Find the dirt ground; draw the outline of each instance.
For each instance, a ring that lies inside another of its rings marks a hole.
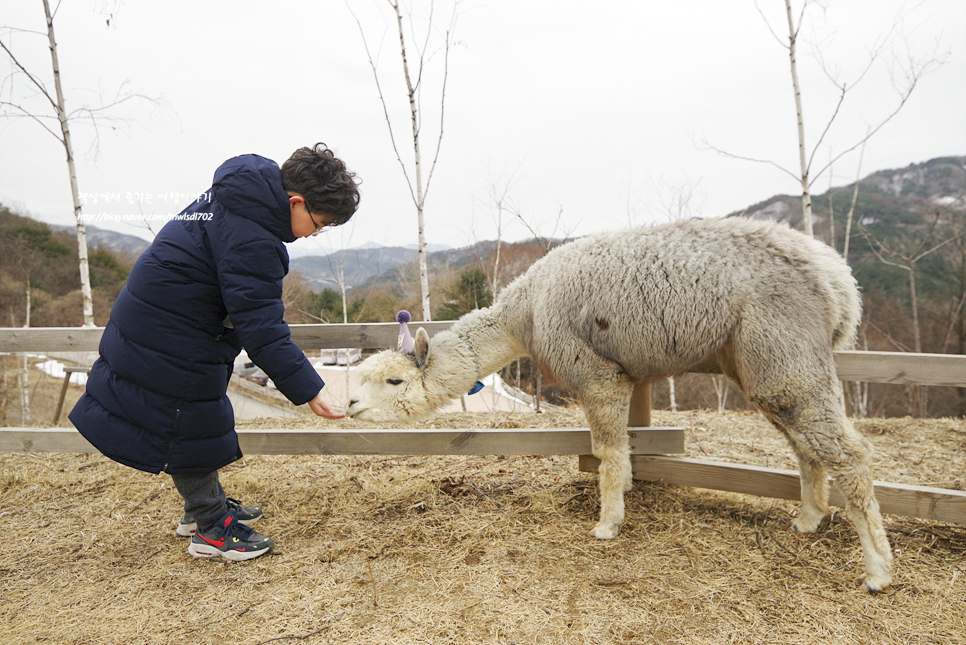
[[[187,539],[175,536],[181,502],[169,479],[124,468],[98,455],[0,453],[0,586],[0,643],[15,644],[323,643],[383,644],[786,643],[966,643],[966,526],[886,516],[895,555],[895,582],[889,594],[867,596],[854,583],[863,559],[855,532],[839,510],[813,535],[788,531],[796,503],[639,481],[627,497],[627,519],[618,539],[604,543],[588,536],[598,512],[596,474],[578,472],[576,457],[416,457],[248,456],[222,471],[228,494],[264,508],[265,516],[256,527],[278,543],[274,553],[246,563],[196,560],[186,553]],[[966,484],[966,421],[881,419],[856,422],[877,448],[875,479],[960,489]],[[689,456],[794,469],[783,439],[755,413],[654,413],[655,425],[686,427]],[[557,427],[585,425],[579,410],[562,410],[544,414],[455,414],[436,418],[436,427]],[[297,417],[287,427],[320,426],[316,418]],[[278,427],[279,421],[253,421],[247,427]],[[342,421],[333,426],[362,427],[362,422]]]

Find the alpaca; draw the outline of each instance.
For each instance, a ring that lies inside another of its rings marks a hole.
[[[478,379],[527,354],[535,361],[545,378],[572,390],[584,410],[591,431],[593,453],[599,460],[600,520],[590,533],[598,539],[614,539],[624,518],[623,493],[633,485],[626,423],[633,386],[715,364],[788,440],[800,464],[802,509],[792,526],[796,531],[815,532],[828,510],[827,476],[831,474],[847,501],[847,510],[862,543],[866,571],[861,579],[864,589],[876,593],[890,584],[892,555],[873,490],[870,466],[872,448],[846,417],[832,351],[851,347],[862,312],[858,289],[847,263],[829,247],[782,224],[731,218],[685,221],[649,228],[595,235],[557,247],[504,289],[492,307],[470,312],[431,340],[421,327],[416,332],[411,353],[388,349],[367,359],[361,366],[362,384],[352,396],[347,415],[370,421],[419,420],[468,390]]]

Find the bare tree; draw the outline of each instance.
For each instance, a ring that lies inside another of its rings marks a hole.
[[[48,124],[50,116],[35,112],[20,102],[0,100],[0,115],[7,117],[25,117],[34,120],[61,143],[65,150],[72,196],[78,246],[79,268],[83,307],[84,327],[94,327],[92,296],[89,271],[86,229],[82,216],[82,206],[78,187],[74,149],[71,137],[70,124],[74,119],[83,119],[95,127],[104,120],[113,121],[117,119],[106,115],[106,110],[133,99],[144,99],[158,104],[158,99],[150,99],[138,93],[119,93],[110,103],[94,108],[86,106],[71,112],[67,111],[62,86],[59,60],[54,28],[55,11],[51,12],[49,0],[42,0],[46,22],[46,34],[51,57],[53,92],[39,76],[28,70],[7,44],[0,40],[0,46],[20,73],[25,76],[27,82],[51,107],[58,123],[56,130]],[[34,34],[40,33],[7,28],[8,32],[16,31]]]
[[[727,402],[729,391],[729,383],[727,378],[723,375],[718,375],[712,374],[710,377],[717,397],[718,407],[718,412],[723,414],[726,410]]]
[[[330,253],[326,256],[330,266],[330,270],[336,278],[341,298],[342,314],[342,324],[348,324],[348,300],[347,296],[348,288],[345,275],[346,255],[354,228],[354,224],[349,229],[348,237],[341,236],[340,252],[337,260],[333,259],[335,253]],[[338,364],[339,353],[344,351],[345,359],[344,381],[345,391],[345,400],[349,401],[351,394],[351,385],[350,381],[351,371],[351,348],[345,348],[336,350],[336,364]]]
[[[522,211],[515,208],[507,210],[519,220],[532,235],[544,254],[548,253],[555,246],[566,242],[572,239],[576,225],[572,225],[569,229],[565,227],[563,215],[564,209],[562,205],[558,204],[557,212],[550,228],[549,235],[542,235],[541,230],[544,226],[525,216]]]
[[[501,288],[501,257],[503,249],[503,236],[508,224],[508,220],[512,220],[519,211],[511,195],[511,190],[518,180],[520,170],[519,166],[511,170],[506,170],[498,175],[491,171],[487,179],[486,198],[485,206],[492,211],[496,234],[495,245],[492,250],[492,254],[488,253],[479,239],[475,239],[478,261],[486,273],[491,291],[495,297]],[[487,262],[488,258],[492,260],[491,264]]]
[[[918,83],[927,74],[943,64],[948,56],[935,50],[928,55],[916,56],[908,51],[902,62],[895,63],[892,80],[897,93],[897,101],[890,112],[869,128],[864,136],[847,144],[841,152],[831,155],[827,164],[815,169],[815,155],[822,147],[833,125],[839,116],[848,94],[863,80],[870,70],[891,48],[899,22],[871,48],[865,66],[852,82],[839,80],[819,51],[818,57],[822,71],[836,89],[838,98],[815,143],[810,149],[806,142],[805,120],[801,97],[802,93],[798,77],[798,47],[804,15],[810,4],[810,0],[804,0],[796,19],[791,0],[784,0],[788,33],[787,40],[777,35],[760,7],[756,7],[776,40],[788,51],[797,118],[799,168],[795,172],[774,161],[731,153],[704,142],[707,147],[728,157],[770,165],[791,176],[800,184],[802,191],[803,229],[807,234],[813,235],[811,188],[814,182],[837,161],[861,147],[897,115],[909,99]]]
[[[360,21],[347,1],[346,4],[357,23],[374,77],[394,151],[408,185],[417,213],[418,241],[418,256],[423,320],[431,321],[430,291],[425,232],[424,213],[425,203],[434,170],[438,161],[444,131],[445,99],[449,68],[449,55],[458,14],[458,0],[452,3],[452,11],[446,28],[442,34],[438,34],[435,22],[435,5],[431,0],[429,4],[424,33],[418,34],[412,11],[404,18],[400,0],[386,0],[392,9],[398,33],[403,74],[406,86],[413,148],[412,167],[412,177],[408,164],[404,161],[393,130],[393,125],[374,59]],[[443,57],[439,98],[439,126],[435,152],[427,173],[423,176],[423,162],[421,146],[423,131],[422,91],[424,78],[434,53],[434,35],[441,36]],[[410,54],[415,51],[414,67],[410,65]],[[411,46],[407,47],[407,30]]]
[[[848,213],[847,212],[845,231],[842,252],[843,258],[847,263],[848,259],[851,237],[851,232],[854,221],[855,209],[857,203],[863,157],[864,157],[865,143],[863,143],[860,152],[856,170],[856,178],[853,187],[853,192]],[[831,240],[831,246],[835,249],[835,238],[833,232]]]
[[[942,212],[938,210],[925,235],[920,240],[903,243],[899,242],[887,244],[859,224],[860,228],[874,254],[884,264],[907,271],[909,278],[910,301],[912,320],[913,344],[912,350],[916,353],[922,353],[921,328],[920,324],[916,276],[919,261],[957,239],[959,235],[953,236],[935,244],[931,243],[941,218]],[[918,410],[919,417],[927,416],[927,393],[926,386],[916,386]]]

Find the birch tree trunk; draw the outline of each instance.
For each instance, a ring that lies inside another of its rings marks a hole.
[[[728,394],[728,382],[726,377],[722,375],[711,375],[712,384],[716,393],[719,413],[724,413],[726,409]]]
[[[863,143],[860,150],[852,196],[850,206],[847,217],[842,255],[846,262],[848,261],[850,242],[851,231],[855,209],[857,202],[862,164],[864,156],[865,144]]]
[[[853,189],[853,193],[849,211],[847,215],[846,222],[842,253],[844,261],[848,262],[851,232],[855,208],[857,201],[859,186],[859,180],[857,176]]]
[[[23,354],[23,363],[22,368],[19,372],[18,377],[20,389],[21,409],[21,420],[24,426],[29,425],[31,421],[30,417],[29,396],[29,367],[27,354]]]
[[[919,318],[917,288],[915,265],[912,265],[909,270],[910,294],[913,326],[914,344],[914,351],[917,353],[922,353],[921,331]],[[928,413],[928,397],[927,386],[920,385],[914,387],[914,400],[920,418],[925,418]]]
[[[48,32],[49,46],[51,54],[56,95],[56,109],[62,132],[62,140],[66,153],[75,217],[78,246],[79,268],[83,305],[83,327],[94,327],[93,311],[86,236],[86,228],[82,219],[82,208],[79,195],[72,145],[62,89],[54,31],[53,18],[50,11],[49,0],[43,0]]]
[[[347,324],[347,289],[344,275],[345,269],[345,247],[343,251],[339,264],[338,275],[342,302],[343,316],[343,324]],[[351,364],[349,350],[347,347],[346,352],[345,379],[346,403],[347,407],[351,396],[350,371]]]
[[[675,381],[674,377],[668,377],[669,389],[669,404],[671,411],[676,412],[678,411],[675,389]]]
[[[399,34],[401,55],[409,102],[414,150],[415,198],[417,213],[418,237],[418,255],[423,321],[431,321],[430,298],[428,276],[428,263],[426,249],[424,217],[424,192],[423,187],[419,132],[419,122],[416,95],[416,90],[412,83],[407,57],[403,21],[398,2],[392,4],[395,11]]]
[[[800,88],[797,73],[796,50],[797,32],[792,15],[791,0],[785,0],[789,32],[789,49],[791,72],[796,108],[799,143],[799,151],[801,174],[803,217],[804,232],[809,236],[813,236],[812,207],[810,192],[809,171],[806,152],[803,113]]]
[[[5,355],[0,355],[0,422],[7,426],[7,406],[9,389],[7,375],[7,364]]]
[[[28,356],[25,352],[23,355],[23,361],[22,368],[18,376],[20,388],[21,418],[23,425],[28,425],[30,421],[29,392],[29,367]],[[31,300],[30,279],[28,274],[26,280],[26,310],[24,328],[30,328],[30,316]]]

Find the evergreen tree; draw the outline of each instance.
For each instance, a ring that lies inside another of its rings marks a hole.
[[[491,306],[493,299],[492,293],[485,272],[479,268],[471,268],[460,271],[459,278],[453,286],[445,292],[446,302],[437,310],[436,320],[455,320],[464,314],[475,309]]]

